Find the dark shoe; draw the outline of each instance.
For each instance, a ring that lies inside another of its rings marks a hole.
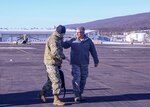
[[[74,99],[75,103],[80,103],[81,101],[80,97],[75,97]]]
[[[85,97],[81,96],[80,99],[81,101],[85,101],[87,99]]]

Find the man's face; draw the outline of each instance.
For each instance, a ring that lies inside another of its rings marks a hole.
[[[76,36],[78,39],[82,39],[84,35],[84,32],[78,29],[76,31]]]

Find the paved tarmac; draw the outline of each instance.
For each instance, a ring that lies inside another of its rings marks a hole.
[[[100,62],[99,66],[95,69],[92,58],[90,61],[89,70],[89,75],[85,89],[84,95],[87,100],[83,103],[75,104],[73,100],[74,95],[73,95],[71,82],[72,78],[70,71],[71,67],[67,61],[64,61],[62,69],[64,71],[67,90],[66,97],[67,98],[63,99],[63,95],[59,95],[61,99],[66,102],[66,106],[71,107],[150,107],[150,45],[115,45],[101,44],[103,45],[96,45],[97,51],[99,56]],[[19,45],[4,44],[0,44],[0,107],[53,107],[52,102],[53,98],[50,92],[47,96],[48,102],[43,104],[38,97],[39,90],[41,89],[43,85],[46,81],[47,77],[45,69],[43,62],[44,44]],[[65,54],[69,57],[70,50],[64,50]]]

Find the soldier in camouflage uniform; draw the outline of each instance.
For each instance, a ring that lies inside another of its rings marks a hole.
[[[46,101],[45,97],[44,95],[46,91],[52,89],[49,87],[52,87],[53,95],[54,95],[54,99],[53,104],[56,105],[64,105],[65,103],[61,101],[60,102],[59,96],[61,89],[61,83],[59,71],[59,67],[61,66],[63,58],[64,59],[65,59],[65,55],[63,53],[63,49],[61,45],[62,45],[63,37],[66,31],[66,28],[64,26],[60,25],[56,28],[56,31],[49,37],[47,42],[45,46],[44,61],[44,63],[46,67],[48,76],[48,80],[47,81],[43,87],[41,93],[40,91],[40,95],[41,101],[42,99],[45,103]],[[53,84],[50,84],[51,83]]]

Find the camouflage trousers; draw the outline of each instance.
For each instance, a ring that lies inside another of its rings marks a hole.
[[[59,73],[59,69],[58,66],[50,65],[46,65],[47,73],[48,73],[48,77],[47,81],[44,85],[42,89],[45,93],[48,91],[50,91],[52,88],[53,94],[53,95],[57,95],[60,94],[61,88],[61,82]]]
[[[72,65],[72,74],[73,78],[72,83],[73,87],[73,91],[75,95],[76,96],[83,93],[85,87],[87,76],[88,78],[88,65]]]

